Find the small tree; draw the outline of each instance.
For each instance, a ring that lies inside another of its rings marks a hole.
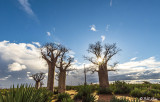
[[[41,54],[43,59],[47,62],[48,68],[48,75],[47,86],[48,90],[53,91],[54,91],[54,84],[55,72],[55,68],[57,60],[63,51],[63,46],[59,44],[55,43],[46,43],[45,45],[41,47]]]
[[[109,71],[115,71],[114,68],[115,67],[117,63],[113,63],[115,64],[109,66],[109,64],[108,63],[114,55],[116,55],[120,50],[121,49],[117,48],[115,43],[113,44],[105,44],[103,47],[100,42],[96,42],[95,44],[90,44],[88,50],[88,52],[93,54],[95,56],[93,57],[86,57],[84,58],[92,63],[95,66],[89,69],[93,72],[98,72],[99,79],[99,83],[101,88],[105,88],[109,87],[108,72]],[[111,68],[109,70],[108,66],[109,67]]]
[[[41,72],[42,73],[37,73],[30,76],[34,79],[35,83],[36,81],[35,88],[38,89],[41,87],[41,81],[44,79],[45,75],[45,74]]]
[[[58,74],[57,72],[58,80],[58,92],[60,93],[64,93],[66,89],[66,73],[67,71],[71,71],[74,69],[70,68],[71,64],[74,60],[74,58],[70,57],[69,58],[69,54],[67,57],[67,54],[69,50],[66,48],[65,48],[62,53],[61,56],[58,61],[56,65],[56,66],[59,70]]]

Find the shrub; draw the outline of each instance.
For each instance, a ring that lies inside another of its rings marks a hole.
[[[99,88],[98,90],[98,94],[112,94],[112,90],[109,88]]]
[[[69,102],[67,100],[71,99],[70,95],[67,93],[60,93],[59,95],[58,93],[58,97],[57,101],[60,102],[63,100]]]
[[[114,85],[113,83],[114,89],[114,93],[117,94],[125,94],[130,93],[130,89],[128,84],[123,81],[115,81]]]
[[[63,98],[62,102],[73,102],[75,101],[70,98]]]
[[[141,90],[141,96],[139,97],[147,97],[147,90]],[[133,97],[135,97],[134,95]]]
[[[153,96],[159,100],[160,100],[160,94],[155,94],[155,96]]]
[[[91,90],[93,89],[89,86],[81,86],[79,89],[78,93],[74,96],[75,101],[76,100],[79,99],[83,101],[81,102],[94,102],[95,100],[95,98],[92,94],[94,90]]]
[[[160,90],[154,89],[149,90],[154,94],[156,94],[160,93]]]
[[[86,95],[88,96],[83,96],[82,101],[83,102],[95,102],[95,96],[94,96],[90,94]]]
[[[58,89],[54,89],[54,94],[58,94]]]
[[[140,89],[136,88],[135,89],[131,91],[130,95],[134,97],[138,97],[138,98],[142,97],[142,94]],[[145,91],[144,92],[145,94]]]
[[[16,89],[15,87],[14,89],[14,84],[12,89],[11,87],[7,93],[6,91],[4,95],[3,96],[0,91],[0,95],[0,102],[46,102],[50,101],[53,94],[53,93],[50,92],[43,88],[39,89],[38,90],[33,87],[26,85],[21,85],[20,88],[18,84]]]
[[[154,96],[152,92],[151,91],[147,91],[147,97],[153,97]]]
[[[150,97],[150,98],[154,96],[153,92],[150,90],[141,90],[137,88],[135,88],[135,89],[131,91],[130,95],[134,97],[139,97],[137,98],[144,97]]]

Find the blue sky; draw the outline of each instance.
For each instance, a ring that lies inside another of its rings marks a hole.
[[[158,0],[44,0],[0,0],[0,38],[1,44],[4,40],[9,41],[10,44],[14,43],[19,44],[19,43],[32,44],[32,42],[37,42],[42,45],[48,42],[57,42],[62,44],[73,50],[74,52],[75,59],[77,59],[79,63],[88,63],[83,59],[83,55],[87,54],[87,49],[89,44],[98,41],[102,41],[102,43],[117,43],[117,46],[123,50],[112,60],[119,61],[120,64],[128,63],[130,59],[134,58],[139,61],[144,61],[150,58],[159,64],[159,60],[160,42],[159,40],[160,36],[160,11],[160,1]],[[4,61],[8,64],[5,66],[9,66],[10,63],[19,62],[17,61],[9,60],[8,62]],[[1,52],[1,64],[3,61],[2,56],[5,52]],[[12,72],[7,72],[8,76]],[[6,76],[2,75],[1,79]],[[103,36],[104,41],[101,40]],[[20,64],[25,65],[24,62]],[[5,72],[2,69],[1,72]]]

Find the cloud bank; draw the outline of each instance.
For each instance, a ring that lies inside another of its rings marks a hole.
[[[8,41],[4,41],[0,42],[0,58],[4,61],[9,63],[8,67],[10,71],[18,71],[23,69],[36,70],[46,70],[47,68],[44,61],[41,59],[40,50],[33,44],[41,45],[38,43],[31,44],[21,43],[17,44],[15,43],[11,43]]]

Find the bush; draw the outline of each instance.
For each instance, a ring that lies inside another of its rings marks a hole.
[[[114,89],[114,93],[117,94],[126,94],[130,93],[130,88],[128,84],[123,81],[115,81],[114,85],[113,83]]]
[[[0,102],[46,102],[50,101],[53,94],[54,93],[50,92],[43,88],[39,89],[38,90],[33,87],[26,85],[21,85],[20,88],[18,84],[16,89],[15,87],[14,89],[14,84],[12,89],[11,87],[7,93],[7,90],[3,96],[0,91]]]
[[[62,102],[73,102],[75,101],[70,98],[63,98]]]
[[[94,102],[95,101],[95,97],[91,94],[95,91],[93,90],[92,89],[90,86],[81,86],[79,89],[78,93],[74,96],[75,101],[76,100],[79,99],[83,101],[81,102]]]
[[[141,96],[139,97],[146,97],[147,95],[147,90],[141,90]],[[135,97],[134,95],[133,97]]]
[[[54,94],[58,94],[58,89],[54,89]]]
[[[95,102],[95,96],[94,96],[90,94],[86,95],[88,96],[83,96],[82,101],[83,102]]]
[[[159,100],[160,100],[160,94],[155,94],[155,96],[153,96]]]
[[[160,90],[154,89],[149,90],[154,94],[156,94],[160,93]]]
[[[142,94],[140,89],[136,88],[135,89],[131,91],[130,95],[134,97],[138,97],[138,98],[142,97]],[[144,90],[143,96],[146,92]]]
[[[142,98],[146,97],[150,97],[150,98],[154,96],[153,92],[150,90],[141,90],[137,88],[135,88],[135,89],[131,91],[130,95],[134,97],[139,97],[137,98],[144,97]]]
[[[59,94],[58,95],[58,99],[57,100],[58,102],[62,102],[62,100],[68,102],[67,100],[70,100],[71,98],[69,94],[67,93],[61,93]]]
[[[100,94],[112,94],[112,90],[109,88],[99,88],[97,93]]]

